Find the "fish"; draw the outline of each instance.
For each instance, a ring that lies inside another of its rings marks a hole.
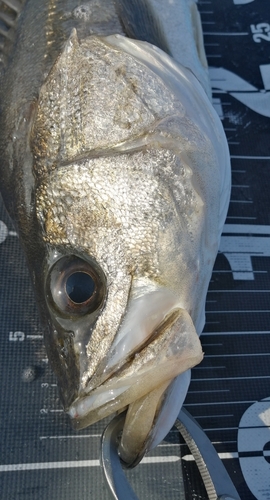
[[[134,467],[147,452],[159,444],[172,427],[183,404],[190,382],[190,369],[202,361],[203,353],[199,337],[204,327],[206,295],[229,203],[231,182],[229,151],[222,125],[211,103],[211,93],[200,19],[195,0],[91,0],[81,4],[74,0],[51,0],[29,1],[5,0],[1,4],[2,29],[0,93],[0,155],[1,193],[6,207],[18,231],[31,276],[43,326],[46,351],[57,380],[62,403],[75,429],[79,430],[115,413],[126,412],[125,423],[119,445],[120,457],[127,467]]]

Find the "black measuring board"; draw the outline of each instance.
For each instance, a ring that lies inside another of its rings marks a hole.
[[[265,0],[210,0],[197,2],[202,20],[206,52],[209,63],[214,105],[222,121],[230,148],[232,169],[232,194],[228,215],[207,296],[205,328],[201,338],[205,357],[203,362],[193,370],[191,385],[185,403],[186,408],[198,421],[213,443],[236,486],[242,500],[270,500],[270,230],[270,4]],[[70,500],[109,499],[99,464],[100,437],[105,425],[103,421],[77,433],[71,429],[69,418],[63,413],[58,397],[56,381],[48,364],[42,338],[42,331],[28,273],[15,231],[1,204],[0,211],[0,375],[1,385],[0,498],[12,500]],[[173,428],[163,443],[149,454],[141,465],[128,473],[128,478],[140,500],[182,499],[179,470],[183,467],[185,482],[186,498],[206,500],[207,496],[192,456]],[[36,379],[32,382],[26,383],[22,381],[24,370],[29,367],[35,367]]]

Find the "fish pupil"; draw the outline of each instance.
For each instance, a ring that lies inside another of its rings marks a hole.
[[[84,272],[75,272],[69,276],[66,282],[66,290],[67,294],[72,301],[77,304],[81,304],[89,300],[93,296],[95,289],[95,282],[93,278],[88,274]]]

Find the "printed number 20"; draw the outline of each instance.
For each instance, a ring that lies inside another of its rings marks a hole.
[[[262,39],[270,42],[270,24],[266,23],[260,23],[256,25],[251,25],[250,27],[253,34],[253,38],[256,43],[260,43]]]

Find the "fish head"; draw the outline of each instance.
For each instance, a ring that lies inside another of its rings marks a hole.
[[[44,273],[45,305],[51,326],[46,339],[49,356],[53,360],[64,405],[77,429],[85,427],[146,397],[150,392],[155,394],[154,404],[151,404],[151,430],[155,414],[152,408],[159,406],[165,392],[175,377],[201,360],[202,354],[199,339],[191,317],[194,313],[190,299],[192,285],[185,276],[187,269],[193,268],[192,282],[198,272],[198,263],[187,249],[190,236],[176,209],[174,200],[167,183],[160,179],[160,172],[156,171],[158,163],[165,165],[160,153],[154,149],[88,159],[79,164],[66,165],[53,172],[39,187],[37,199],[37,211],[48,251]],[[167,167],[170,160],[170,153],[165,151]],[[181,237],[185,240],[181,243],[181,255],[178,255]],[[175,160],[171,154],[172,168]],[[179,222],[183,227],[180,235]],[[153,164],[153,173],[148,171]]]
[[[30,137],[36,183],[35,194],[35,208],[38,238],[42,247],[42,261],[34,272],[42,315],[46,323],[45,342],[49,358],[57,377],[63,404],[77,429],[83,428],[113,413],[128,410],[120,448],[122,459],[129,464],[135,464],[148,449],[162,439],[170,429],[181,407],[189,382],[187,370],[202,360],[202,351],[198,336],[204,324],[204,302],[220,234],[220,192],[222,181],[220,162],[226,167],[227,153],[223,133],[206,95],[194,76],[161,51],[145,43],[132,41],[116,35],[104,38],[90,37],[79,42],[74,31],[41,88]]]

